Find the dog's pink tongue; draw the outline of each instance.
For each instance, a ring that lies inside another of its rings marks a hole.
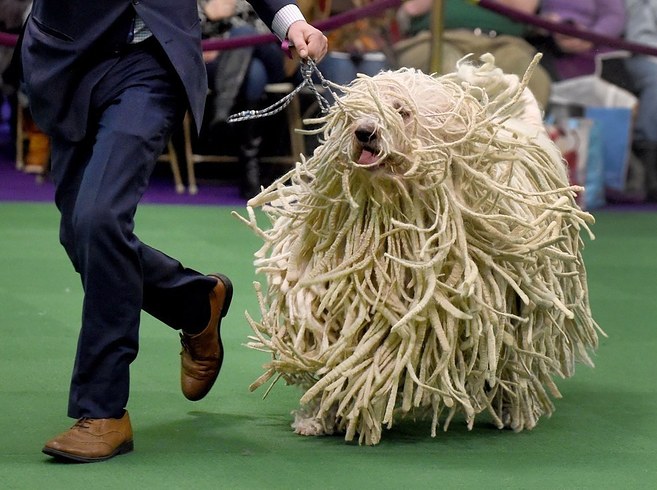
[[[375,163],[377,159],[375,154],[370,151],[366,149],[363,149],[359,158],[358,163],[358,164],[365,165],[371,165]]]

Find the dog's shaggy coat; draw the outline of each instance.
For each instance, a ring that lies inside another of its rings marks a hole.
[[[380,441],[383,426],[391,427],[396,417],[430,418],[432,436],[440,423],[446,430],[454,415],[461,413],[470,428],[479,413],[487,412],[497,426],[518,430],[534,428],[540,416],[553,413],[552,397],[561,396],[552,378],[572,376],[576,360],[592,365],[588,352],[597,346],[598,328],[591,316],[579,234],[593,219],[575,204],[576,188],[569,186],[562,158],[543,130],[540,112],[524,81],[501,73],[488,54],[480,66],[462,62],[457,73],[436,77],[405,69],[356,79],[322,120],[322,143],[311,156],[249,202],[247,223],[264,241],[254,264],[267,280],[266,290],[256,283],[261,319],[246,315],[255,333],[249,346],[271,353],[265,372],[251,388],[280,377],[304,390],[293,426],[301,434],[345,433],[345,439],[373,445]],[[257,224],[253,207],[263,207],[271,226],[263,229]]]

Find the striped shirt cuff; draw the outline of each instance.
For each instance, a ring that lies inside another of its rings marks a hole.
[[[272,24],[272,30],[277,37],[282,40],[286,38],[288,30],[291,24],[297,21],[306,19],[296,4],[288,4],[279,10],[275,15]]]

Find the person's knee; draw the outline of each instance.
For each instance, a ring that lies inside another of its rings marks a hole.
[[[91,205],[87,206],[79,206],[74,214],[72,222],[72,237],[65,236],[65,248],[71,248],[77,251],[88,249],[89,247],[99,243],[111,243],[116,235],[122,235],[119,217],[112,211],[111,206],[99,205]],[[74,236],[74,240],[70,239]]]
[[[318,68],[325,78],[341,85],[346,85],[355,79],[357,75],[357,72],[353,62],[347,53],[329,52],[323,60],[319,63]]]
[[[431,51],[434,46],[432,39],[432,35],[430,31],[422,31],[412,37],[401,40],[393,45],[394,57],[398,69],[403,67],[418,69],[428,74],[431,69]],[[441,55],[441,61],[445,58]]]
[[[247,24],[231,28],[230,33],[230,37],[233,38],[247,36],[254,35],[258,33],[255,27]]]

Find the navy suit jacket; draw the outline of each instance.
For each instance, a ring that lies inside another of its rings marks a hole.
[[[35,0],[23,36],[21,51],[24,81],[35,121],[46,133],[73,141],[80,141],[86,134],[91,90],[103,75],[107,65],[98,62],[125,43],[136,11],[145,22],[161,45],[176,71],[185,89],[196,125],[200,128],[208,85],[200,46],[201,32],[196,0]],[[260,17],[270,28],[276,11],[295,0],[255,0],[250,2]]]

